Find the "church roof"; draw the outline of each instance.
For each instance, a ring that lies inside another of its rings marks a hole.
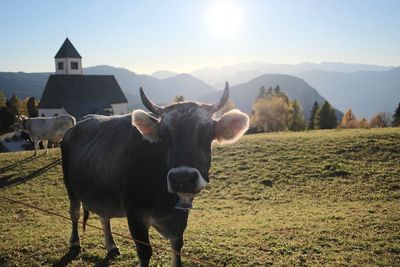
[[[103,114],[104,110],[111,108],[111,104],[126,103],[128,102],[124,94],[118,84],[114,76],[110,75],[50,75],[40,101],[39,108],[49,109],[60,108],[64,107],[68,113],[74,116],[78,119],[85,115],[94,113],[99,114]]]
[[[78,52],[72,44],[68,38],[66,38],[66,39],[59,50],[55,56],[55,58],[82,58]]]

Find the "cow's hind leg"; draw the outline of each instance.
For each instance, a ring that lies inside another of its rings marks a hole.
[[[110,219],[108,218],[103,217],[99,217],[100,221],[101,222],[104,235],[105,248],[107,249],[108,255],[112,256],[113,257],[120,255],[120,252],[114,241],[111,230]]]
[[[35,152],[34,151],[34,156],[37,156],[38,154],[39,145],[39,141],[38,138],[34,137],[33,140],[34,144],[34,148]]]
[[[73,197],[69,197],[70,203],[70,210],[69,210],[72,223],[72,231],[70,241],[70,248],[80,250],[81,246],[80,247],[80,242],[78,230],[78,226],[80,214],[80,208],[81,204],[79,200]]]
[[[48,152],[48,140],[43,140],[42,143],[45,150],[45,154],[49,153]]]
[[[150,259],[152,255],[152,247],[150,246],[149,237],[149,226],[147,225],[142,221],[132,217],[128,215],[128,221],[129,229],[133,239],[135,240],[135,243],[136,249],[140,262],[139,266],[141,267],[145,267],[149,266]],[[139,241],[141,242],[136,242]]]

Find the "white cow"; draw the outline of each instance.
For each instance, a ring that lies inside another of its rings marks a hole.
[[[69,115],[59,115],[61,116],[49,117],[42,117],[28,118],[24,116],[18,117],[17,121],[16,130],[17,132],[24,131],[28,132],[30,136],[34,143],[35,153],[34,151],[34,156],[37,156],[39,147],[39,141],[41,141],[45,149],[45,153],[47,154],[48,150],[47,151],[48,141],[55,143],[60,142],[63,138],[65,132],[76,124],[76,120],[73,116]]]

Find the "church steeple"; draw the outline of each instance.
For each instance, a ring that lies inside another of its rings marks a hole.
[[[56,74],[78,74],[82,75],[82,58],[78,52],[72,44],[68,38],[66,38],[66,39],[59,50],[55,56]]]

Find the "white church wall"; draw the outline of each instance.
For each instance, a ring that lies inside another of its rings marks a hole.
[[[47,109],[39,108],[38,111],[39,116],[42,117],[52,117],[54,116],[68,114],[66,110],[64,108],[54,109]]]
[[[82,69],[82,60],[78,58],[56,58],[55,60],[56,74],[72,74],[72,75],[76,74],[80,75],[83,74]],[[78,68],[76,69],[72,69],[71,66],[71,62],[77,62],[78,64]],[[61,62],[63,63],[63,68],[61,71],[59,68],[58,63]]]
[[[113,108],[113,113],[114,115],[118,115],[127,114],[128,112],[128,104],[126,103],[119,103],[117,104],[111,104],[112,110]]]

